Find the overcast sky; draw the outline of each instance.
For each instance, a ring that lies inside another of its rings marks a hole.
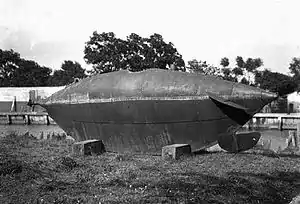
[[[218,66],[221,57],[228,57],[232,62],[236,56],[249,57],[259,57],[263,59],[266,68],[276,71],[286,73],[292,57],[300,57],[300,1],[295,0],[181,0],[78,0],[0,0],[0,49],[13,49],[20,53],[22,57],[35,60],[40,64],[56,69],[60,68],[61,63],[65,60],[76,60],[86,68],[83,58],[84,44],[96,29],[99,32],[114,32],[116,36],[123,39],[131,33],[135,33],[143,37],[148,37],[155,32],[162,35],[165,41],[173,43],[186,62],[192,59],[202,60]]]

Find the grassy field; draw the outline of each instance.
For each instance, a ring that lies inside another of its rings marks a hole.
[[[72,142],[64,140],[37,140],[27,135],[17,136],[13,134],[0,139],[0,203],[110,203],[279,203],[289,203],[294,197],[300,193],[300,156],[280,156],[273,154],[261,154],[254,151],[250,153],[230,154],[222,152],[201,154],[183,158],[176,161],[169,160],[165,161],[158,156],[106,153],[102,155],[86,156],[73,156],[71,150]]]

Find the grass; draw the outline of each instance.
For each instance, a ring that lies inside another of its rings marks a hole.
[[[102,203],[223,203],[289,203],[300,191],[300,157],[295,155],[276,156],[272,154],[250,153],[230,154],[222,152],[201,154],[183,158],[175,161],[170,160],[166,161],[157,156],[107,153],[96,156],[73,156],[71,150],[72,142],[58,138],[50,140],[37,140],[27,134],[20,136],[12,134],[0,139],[0,203]]]

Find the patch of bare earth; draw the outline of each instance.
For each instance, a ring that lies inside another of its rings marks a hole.
[[[289,203],[294,197],[300,193],[300,157],[295,155],[291,156],[280,156],[272,154],[248,153],[232,154],[221,152],[196,155],[175,161],[164,161],[158,156],[107,153],[96,156],[72,156],[71,151],[72,142],[64,140],[37,140],[27,135],[23,136],[11,135],[0,139],[0,203],[105,203],[280,203]]]

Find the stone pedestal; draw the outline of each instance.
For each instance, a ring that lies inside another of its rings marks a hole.
[[[180,158],[181,156],[186,155],[191,155],[191,146],[187,144],[174,144],[172,145],[164,146],[162,149],[162,158],[165,159],[174,159],[176,160]]]
[[[104,145],[101,140],[87,140],[83,141],[77,142],[73,144],[73,154],[80,155],[94,155],[101,154],[105,152],[105,148]]]

